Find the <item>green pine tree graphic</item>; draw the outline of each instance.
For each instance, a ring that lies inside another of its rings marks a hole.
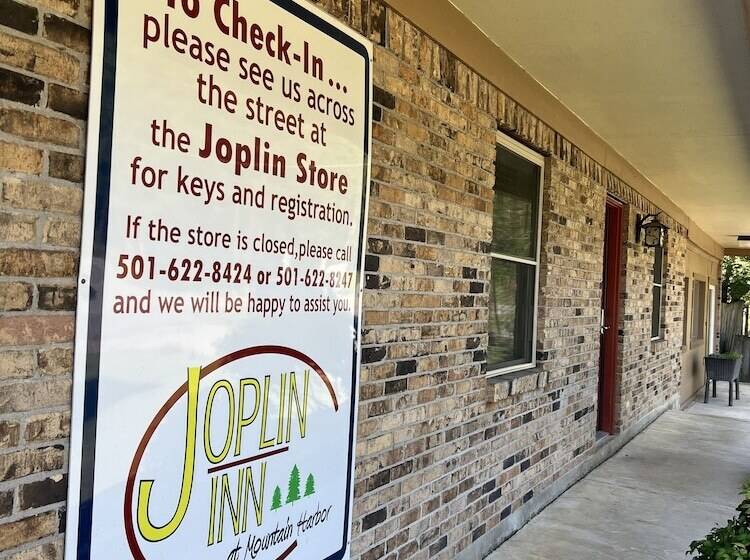
[[[288,490],[288,493],[286,501],[287,504],[294,503],[300,499],[300,473],[297,465],[295,465],[290,475]]]
[[[272,502],[271,510],[274,511],[280,509],[282,506],[282,496],[280,488],[277,486],[274,491]]]
[[[306,485],[305,492],[304,496],[307,497],[313,495],[315,492],[315,482],[314,477],[311,473],[307,478],[306,481]]]

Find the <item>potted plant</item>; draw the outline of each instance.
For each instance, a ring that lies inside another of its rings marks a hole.
[[[742,358],[741,354],[734,352],[719,354],[712,354],[705,357],[706,382],[704,402],[708,403],[709,382],[713,380],[713,396],[716,397],[716,381],[725,381],[729,382],[729,406],[733,406],[733,397],[739,398],[739,376]],[[734,392],[733,389],[732,384],[734,384]]]

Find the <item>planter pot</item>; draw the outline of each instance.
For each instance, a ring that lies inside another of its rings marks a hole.
[[[708,403],[709,389],[709,385],[712,380],[713,384],[713,396],[716,397],[716,381],[725,381],[729,383],[729,406],[733,406],[734,394],[739,400],[739,376],[742,363],[742,356],[733,359],[723,358],[716,356],[706,356],[704,359],[705,363],[706,377],[705,395],[704,402]]]
[[[741,370],[740,379],[743,382],[750,382],[750,337],[742,336],[741,339],[741,351],[743,355],[742,366]]]
[[[710,356],[705,357],[706,374],[709,379],[719,381],[732,381],[738,379],[742,362],[742,357],[734,359],[729,359]]]

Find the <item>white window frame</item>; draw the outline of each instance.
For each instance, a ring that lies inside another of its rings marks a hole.
[[[708,347],[707,351],[709,355],[714,354],[715,350],[716,314],[716,285],[709,283],[708,290],[708,299],[707,303],[708,309],[708,321],[706,339],[707,337]]]
[[[652,332],[651,342],[653,342],[662,340],[664,335],[663,329],[661,325],[664,305],[665,271],[665,261],[666,251],[663,246],[658,249],[662,252],[660,276],[661,283],[653,282],[653,272],[652,275],[652,299],[653,297],[653,291],[657,286],[659,289],[659,306],[658,310],[659,318],[659,334],[654,337]],[[652,323],[653,321],[653,314],[657,313],[657,309],[652,309]]]
[[[504,134],[498,132],[496,136],[496,144],[518,155],[536,165],[540,167],[539,180],[539,193],[537,222],[536,253],[535,260],[521,258],[494,252],[490,252],[490,258],[525,264],[535,268],[531,352],[531,362],[509,366],[488,371],[486,376],[494,377],[515,372],[536,368],[537,364],[536,354],[540,274],[541,246],[544,183],[545,179],[545,157]],[[494,233],[494,220],[493,222],[493,235]]]
[[[705,350],[706,345],[707,315],[707,300],[708,296],[707,291],[709,283],[709,279],[705,276],[699,274],[693,273],[692,285],[691,314],[690,349],[698,348],[699,345],[703,345]],[[704,305],[703,314],[701,317],[696,317],[695,309],[696,299],[696,287],[699,283],[703,284],[702,296]],[[696,321],[699,321],[702,326],[702,336],[697,338],[693,337]]]

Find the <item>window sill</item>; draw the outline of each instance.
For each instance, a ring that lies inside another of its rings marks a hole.
[[[492,376],[487,378],[487,383],[486,398],[487,402],[498,402],[519,394],[535,390],[546,385],[547,379],[547,372],[537,366],[533,368]]]
[[[667,340],[663,337],[657,338],[651,338],[650,344],[651,352],[654,353],[661,350],[665,348],[667,344]]]

